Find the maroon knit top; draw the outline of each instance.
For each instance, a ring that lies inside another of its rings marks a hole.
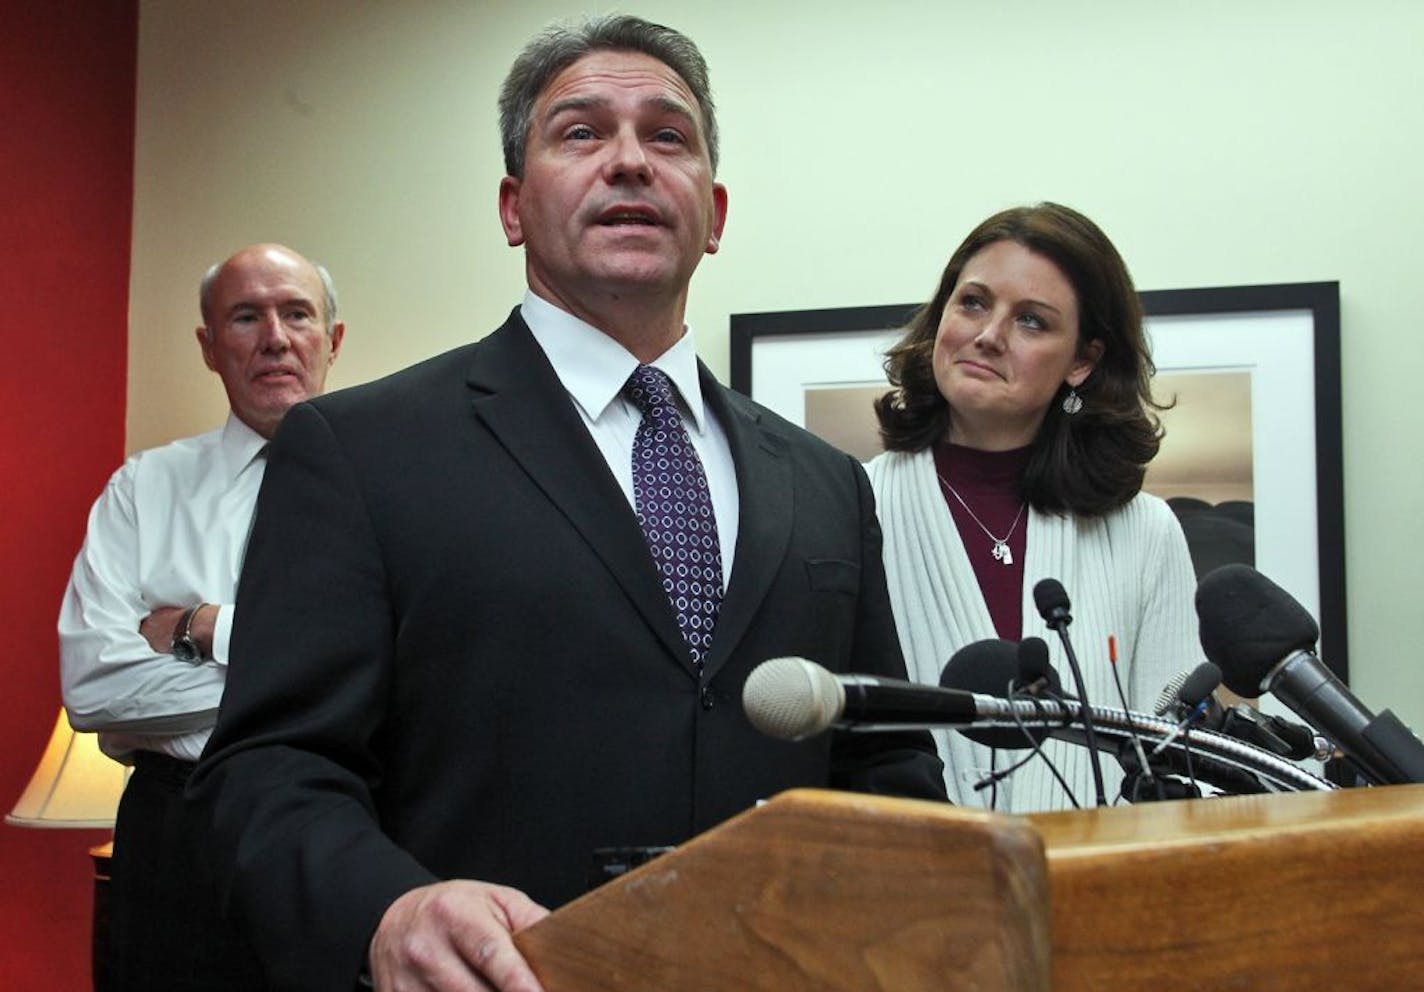
[[[1023,501],[1022,479],[1030,457],[1030,447],[1000,452],[982,451],[939,441],[932,450],[941,491],[972,566],[998,636],[1015,642],[1022,638],[1022,598],[1028,510]],[[994,540],[983,532],[985,527],[996,538],[1006,538],[1013,563],[1007,565],[993,557]],[[950,485],[972,512],[973,517],[948,489]],[[1022,507],[1022,516],[1014,523]]]

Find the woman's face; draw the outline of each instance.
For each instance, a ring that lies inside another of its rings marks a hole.
[[[936,336],[933,365],[938,388],[951,407],[949,441],[982,450],[1008,450],[1030,444],[1056,394],[1064,382],[1076,387],[1089,375],[1102,352],[1102,342],[1094,340],[1079,348],[1078,303],[1072,284],[1052,261],[1011,240],[992,243],[969,258],[943,311]]]

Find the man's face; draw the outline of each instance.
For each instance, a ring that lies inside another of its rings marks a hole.
[[[270,438],[288,408],[323,391],[327,371],[338,353],[345,328],[339,322],[326,332],[322,281],[313,266],[303,258],[277,246],[257,246],[238,253],[222,266],[211,287],[207,319],[212,326],[198,329],[197,334],[206,365],[221,377],[233,412],[260,435]]]
[[[580,59],[555,77],[537,99],[527,141],[524,177],[505,177],[500,188],[500,215],[510,245],[525,245],[528,280],[533,291],[575,314],[596,312],[612,300],[630,299],[684,301],[688,283],[703,254],[716,252],[726,216],[726,189],[713,181],[704,128],[696,100],[680,76],[662,62],[642,53],[599,50]]]

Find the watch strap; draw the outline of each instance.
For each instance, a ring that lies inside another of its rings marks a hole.
[[[177,657],[186,661],[196,661],[201,660],[201,652],[191,633],[191,625],[196,614],[205,604],[201,602],[186,609],[181,615],[176,625],[172,646],[172,653]]]

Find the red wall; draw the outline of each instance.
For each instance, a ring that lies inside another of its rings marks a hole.
[[[20,794],[48,737],[59,703],[54,619],[90,504],[123,456],[129,270],[132,204],[137,28],[137,0],[0,0],[0,377],[0,620],[3,624],[3,718],[0,722],[0,812],[8,812]],[[89,989],[92,874],[86,851],[109,837],[106,831],[28,830],[0,823],[0,987],[19,990]]]

